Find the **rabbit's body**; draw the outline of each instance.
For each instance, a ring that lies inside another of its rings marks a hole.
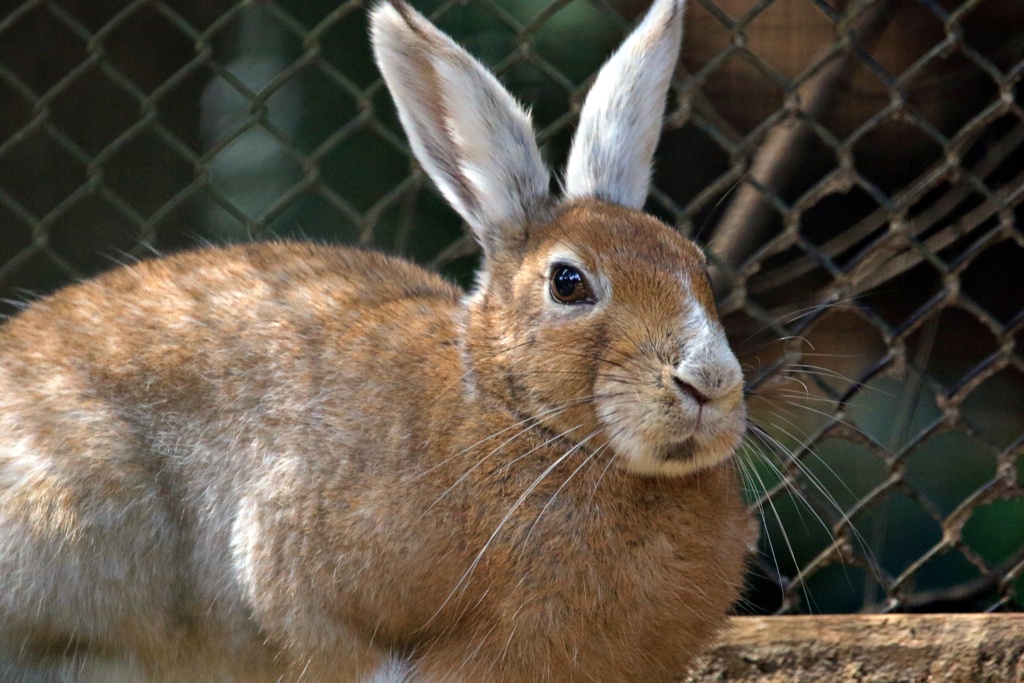
[[[738,592],[751,531],[729,459],[743,432],[742,376],[716,316],[701,252],[672,229],[639,212],[662,112],[634,111],[619,96],[663,99],[681,30],[681,4],[662,0],[601,73],[581,117],[562,202],[547,196],[547,178],[524,113],[483,68],[398,0],[374,10],[374,46],[416,153],[485,247],[481,274],[469,295],[418,266],[368,251],[286,243],[208,249],[131,265],[37,302],[0,328],[0,681],[25,682],[129,680],[472,683],[490,681],[671,681],[708,641]],[[625,119],[614,138],[600,134],[616,117]]]
[[[366,496],[407,501],[398,473],[412,463],[400,463],[386,485],[378,478],[393,462],[363,434],[382,429],[399,440],[408,436],[394,427],[426,417],[407,410],[415,374],[456,369],[434,357],[417,364],[406,349],[389,348],[389,325],[442,327],[423,313],[428,307],[450,321],[444,329],[422,330],[452,340],[459,292],[436,276],[400,261],[372,253],[295,244],[278,244],[199,251],[115,271],[35,305],[0,329],[0,481],[5,487],[0,525],[0,643],[104,652],[122,650],[173,656],[180,645],[187,664],[199,646],[223,657],[225,664],[246,663],[230,651],[259,649],[276,624],[263,631],[257,611],[303,610],[304,592],[286,591],[287,606],[259,605],[263,583],[286,562],[288,528],[324,511],[317,504],[321,486],[336,488],[331,512],[342,515],[350,501],[364,501],[349,533],[334,529],[333,539],[354,544],[337,561],[349,558],[361,539],[373,543],[355,558],[361,563],[379,552],[389,517],[383,509],[378,517]],[[290,476],[317,481],[307,501],[281,499]],[[398,364],[406,381],[386,387],[372,382],[390,361]],[[255,513],[279,506],[297,516],[275,519],[282,537],[267,535],[272,523]],[[358,516],[370,514],[380,538],[359,539]],[[371,409],[370,391],[385,391],[392,411]],[[457,354],[455,347],[430,345],[434,354]],[[302,558],[317,553],[319,544],[310,537]],[[387,315],[373,326],[366,318],[375,309]],[[252,543],[274,557],[250,557]],[[18,613],[27,615],[29,623],[17,624]],[[285,624],[287,613],[268,618]]]
[[[280,675],[271,652],[300,672],[307,656],[326,669],[369,672],[383,653],[425,646],[420,667],[462,672],[465,680],[661,680],[678,671],[693,653],[679,647],[680,628],[703,640],[735,597],[743,548],[718,539],[745,537],[747,523],[729,465],[686,478],[652,479],[605,467],[608,456],[568,477],[595,449],[581,447],[548,477],[543,471],[575,445],[472,388],[460,328],[466,321],[458,290],[427,271],[374,253],[297,244],[266,244],[195,252],[114,271],[35,305],[0,329],[0,477],[6,489],[0,514],[0,639],[53,656],[65,651],[141,657],[148,666],[167,670],[237,666],[239,676]],[[466,664],[466,642],[480,649]],[[31,613],[32,623],[17,624],[17,613]],[[499,457],[487,455],[508,439]],[[438,391],[424,402],[426,386]]]

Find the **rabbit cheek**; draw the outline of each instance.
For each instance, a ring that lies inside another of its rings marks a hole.
[[[520,366],[521,379],[534,402],[533,411],[546,424],[558,433],[570,430],[574,438],[583,438],[598,427],[591,398],[594,393],[594,378],[596,370],[589,358],[598,355],[601,335],[593,333],[593,327],[577,330],[565,329],[553,334],[540,331],[534,336],[529,355]]]
[[[538,418],[540,422],[557,433],[571,433],[574,438],[584,437],[597,427],[591,397],[594,393],[594,378],[598,370],[596,361],[605,343],[606,333],[600,321],[594,319],[595,306],[588,304],[568,305],[554,301],[550,292],[550,267],[538,260],[523,267],[531,276],[520,276],[511,287],[513,293],[501,314],[501,327],[505,332],[495,345],[501,352],[493,354],[495,364],[502,363],[501,375],[506,379],[500,391],[504,399]]]
[[[669,432],[671,424],[675,422],[672,415],[673,410],[666,392],[657,390],[656,386],[633,381],[624,391],[623,385],[613,378],[599,380],[595,386],[597,395],[609,397],[598,400],[597,407],[598,418],[603,427],[620,466],[633,473],[655,475],[660,474],[661,460],[659,453],[665,445],[664,434]]]

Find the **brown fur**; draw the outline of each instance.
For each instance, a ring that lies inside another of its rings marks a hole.
[[[729,463],[682,479],[636,477],[598,459],[564,482],[594,449],[585,447],[543,479],[502,525],[522,494],[575,440],[566,437],[547,443],[567,421],[597,425],[587,404],[544,427],[530,428],[488,458],[520,420],[567,396],[586,395],[598,362],[567,354],[583,335],[570,327],[538,333],[533,341],[503,354],[496,330],[527,330],[537,314],[530,296],[531,266],[562,235],[596,247],[623,293],[649,291],[658,268],[682,267],[699,279],[702,263],[691,245],[647,216],[592,201],[571,207],[550,224],[533,226],[519,253],[493,264],[488,290],[465,314],[457,288],[409,264],[373,253],[286,243],[200,251],[121,269],[37,303],[0,329],[0,479],[0,641],[11,650],[41,655],[63,644],[140,661],[154,675],[165,670],[263,672],[268,680],[313,661],[322,671],[369,671],[385,652],[410,653],[426,680],[672,680],[717,627],[739,588],[749,526]],[[526,384],[525,402],[494,379],[510,373]],[[596,352],[614,332],[605,329],[584,345]],[[625,237],[620,248],[607,243],[609,222]],[[579,369],[561,380],[543,373],[556,366]],[[679,305],[656,297],[631,303],[639,307]]]

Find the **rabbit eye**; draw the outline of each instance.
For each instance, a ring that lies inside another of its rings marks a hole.
[[[586,279],[578,269],[568,265],[558,264],[553,267],[550,280],[550,289],[551,295],[557,302],[565,304],[581,304],[586,303],[591,304],[595,303],[587,285]]]

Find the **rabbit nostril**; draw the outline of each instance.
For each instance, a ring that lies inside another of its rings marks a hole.
[[[692,385],[676,376],[672,376],[676,385],[682,392],[690,397],[700,406],[702,406],[711,400],[710,397],[700,391]]]

